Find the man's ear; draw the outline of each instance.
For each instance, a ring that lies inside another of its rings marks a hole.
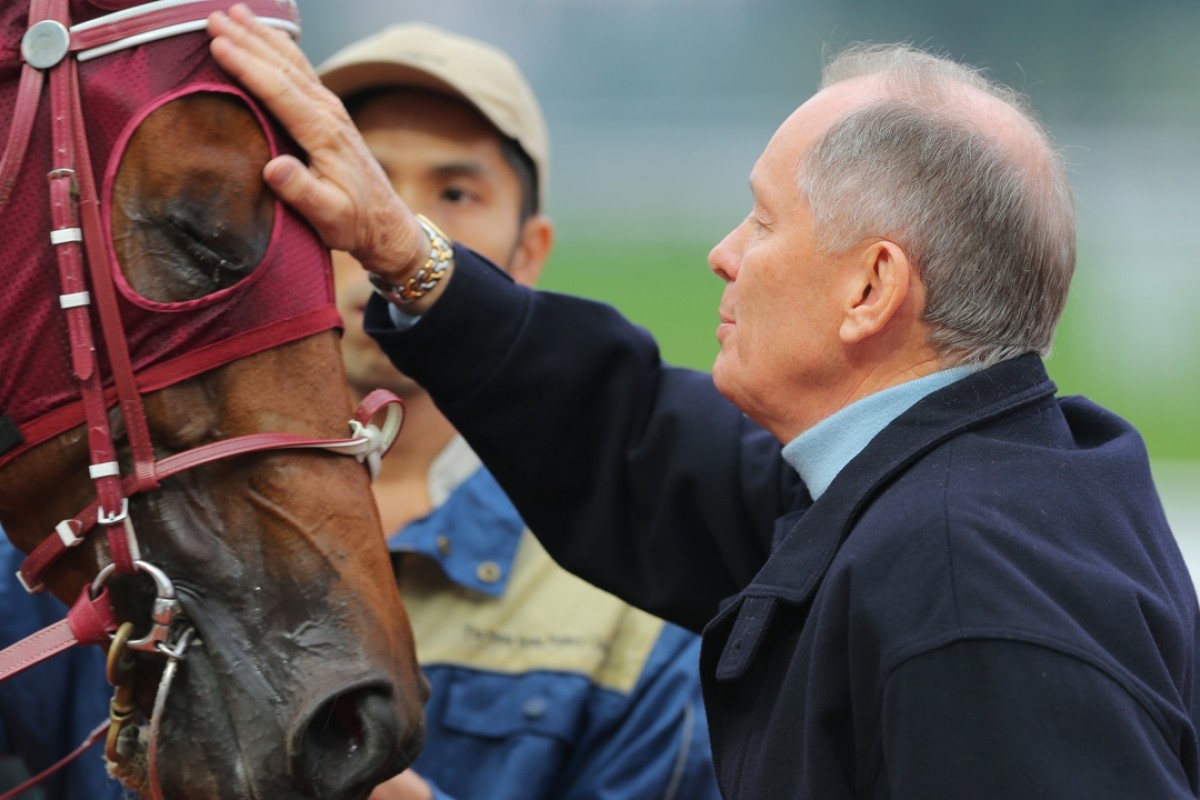
[[[839,332],[842,341],[847,344],[856,344],[884,330],[892,321],[905,312],[904,308],[913,288],[912,282],[918,280],[915,270],[906,253],[895,243],[883,239],[871,244],[851,266],[851,280],[847,287],[843,309],[843,319]]]
[[[549,217],[542,215],[534,215],[527,219],[522,226],[521,234],[512,258],[508,272],[516,282],[526,286],[532,286],[537,282],[552,248],[554,239],[554,227]]]

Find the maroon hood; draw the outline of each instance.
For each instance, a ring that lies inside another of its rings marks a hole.
[[[233,360],[342,324],[334,306],[329,254],[310,227],[286,206],[277,202],[274,229],[262,262],[243,282],[202,298],[178,303],[157,303],[138,296],[124,281],[106,236],[105,246],[139,387],[144,392],[162,388]],[[0,211],[0,409],[15,425],[25,443],[0,455],[0,465],[29,447],[83,422],[83,414],[72,374],[65,319],[58,305],[59,278],[52,246],[47,174],[51,168],[49,90],[43,86],[35,125],[13,192]],[[79,63],[79,76],[88,143],[107,233],[113,178],[128,139],[141,120],[166,101],[190,92],[211,91],[235,94],[258,114],[274,154],[302,154],[277,124],[209,56],[207,34],[201,31],[171,37]],[[22,67],[20,42],[27,25],[27,3],[0,3],[0,151],[7,137]],[[140,3],[123,0],[76,0],[70,4],[74,24]]]

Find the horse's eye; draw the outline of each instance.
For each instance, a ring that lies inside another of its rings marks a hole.
[[[255,264],[247,265],[237,253],[246,253],[246,248],[238,246],[221,227],[220,223],[210,219],[205,223],[204,216],[189,213],[174,208],[167,211],[163,232],[179,250],[191,258],[188,266],[211,284],[214,291],[232,285],[249,273]]]
[[[242,100],[218,93],[198,92],[172,99],[148,114],[131,136],[121,158],[111,195],[111,236],[117,258],[130,290],[150,301],[170,303],[197,299],[234,285],[252,273],[265,255],[273,229],[275,197],[261,180],[261,169],[271,155],[268,140],[257,116]],[[184,158],[177,147],[180,131],[187,131],[190,144]]]

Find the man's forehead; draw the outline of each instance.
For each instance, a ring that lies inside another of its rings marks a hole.
[[[399,84],[374,88],[351,98],[346,105],[356,123],[361,122],[365,115],[382,109],[399,116],[438,117],[449,115],[460,119],[471,118],[478,126],[494,133],[497,138],[503,136],[492,122],[473,104],[461,96],[424,87]]]
[[[850,113],[884,97],[885,93],[881,79],[877,76],[863,76],[837,83],[819,91],[792,112],[775,133],[768,144],[764,157],[768,157],[774,153],[797,162],[830,127]]]
[[[886,96],[886,90],[881,75],[868,75],[853,78],[833,84],[817,92],[791,113],[775,132],[752,170],[749,181],[752,196],[760,201],[784,186],[794,186],[794,179],[805,156],[811,148],[830,127],[850,113]]]
[[[798,108],[794,116],[803,114],[809,126],[817,131],[818,136],[845,116],[872,103],[883,100],[893,94],[888,90],[886,79],[881,74],[859,76],[835,83],[817,92]]]

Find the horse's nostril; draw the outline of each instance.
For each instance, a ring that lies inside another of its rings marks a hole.
[[[351,756],[362,746],[365,730],[364,723],[359,714],[359,693],[355,692],[338,696],[324,706],[323,719],[315,719],[308,731],[308,743],[311,748],[334,757],[341,755]]]
[[[321,703],[300,729],[293,764],[294,775],[298,781],[311,787],[314,795],[323,798],[355,797],[404,768],[406,764],[402,747],[403,725],[394,704],[390,687],[383,685],[371,685],[337,694]]]

